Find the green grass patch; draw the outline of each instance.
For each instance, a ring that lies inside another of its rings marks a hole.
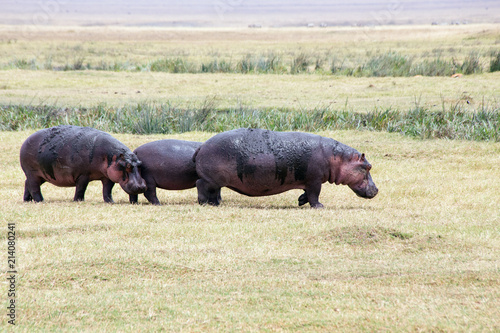
[[[169,103],[163,104],[145,103],[120,107],[110,107],[102,104],[92,108],[63,108],[46,105],[33,106],[27,105],[14,105],[0,106],[0,130],[18,130],[44,128],[62,124],[68,124],[94,127],[108,131],[138,134],[167,134],[194,131],[220,132],[241,127],[255,127],[281,131],[304,131],[343,130],[348,129],[392,132],[423,139],[438,138],[489,141],[500,141],[500,110],[498,106],[483,105],[473,112],[466,110],[459,103],[446,107],[443,101],[443,111],[433,111],[417,106],[407,111],[377,109],[364,113],[360,113],[348,110],[337,110],[329,107],[300,110],[281,108],[258,109],[241,107],[235,108],[218,108],[213,99],[207,99],[201,106],[190,108],[181,108]]]
[[[249,53],[239,60],[225,59],[216,55],[204,61],[190,59],[190,56],[164,57],[147,62],[113,61],[100,60],[94,63],[86,62],[84,56],[77,57],[61,66],[53,65],[50,56],[45,62],[40,64],[35,57],[30,60],[22,59],[14,59],[5,64],[0,64],[0,69],[59,70],[69,71],[74,70],[129,71],[133,72],[142,71],[173,73],[232,73],[251,74],[255,73],[266,74],[298,74],[311,73],[325,75],[330,74],[350,76],[377,77],[404,77],[417,75],[430,76],[448,76],[455,73],[472,74],[482,73],[484,71],[497,71],[497,60],[492,60],[488,67],[482,64],[484,57],[480,55],[478,51],[472,51],[460,62],[455,59],[445,60],[439,54],[433,57],[425,57],[421,55],[405,55],[399,52],[389,51],[370,56],[363,60],[359,59],[354,61],[339,61],[340,56],[328,54],[322,55],[307,52],[293,53],[289,58],[272,52],[260,53]]]

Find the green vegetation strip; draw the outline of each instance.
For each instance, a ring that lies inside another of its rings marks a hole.
[[[219,132],[241,127],[256,127],[282,131],[312,131],[350,129],[394,132],[421,139],[434,138],[458,139],[500,142],[500,107],[484,105],[474,112],[463,110],[461,106],[456,105],[438,112],[417,106],[405,112],[390,109],[384,110],[376,109],[367,113],[359,113],[347,110],[335,110],[327,107],[308,110],[297,110],[282,108],[259,109],[241,108],[220,109],[215,106],[213,101],[207,100],[198,108],[179,108],[167,103],[163,104],[146,103],[115,108],[103,104],[92,108],[66,108],[44,105],[35,106],[29,105],[14,105],[0,106],[0,130],[6,131],[44,128],[62,124],[89,126],[108,131],[114,132],[140,134],[162,134],[198,131]]]
[[[300,53],[292,55],[291,59],[281,54],[269,52],[265,54],[249,54],[238,60],[225,59],[220,57],[213,57],[209,60],[201,63],[184,57],[166,57],[146,63],[135,63],[128,61],[118,61],[94,63],[86,62],[84,57],[78,57],[71,62],[67,62],[64,66],[54,66],[50,58],[42,63],[34,57],[30,60],[22,59],[14,59],[7,63],[0,64],[0,69],[51,70],[61,71],[84,70],[119,71],[141,72],[145,71],[175,73],[239,73],[246,74],[250,73],[267,74],[298,74],[305,73],[328,74],[362,77],[403,77],[419,75],[426,76],[449,76],[456,73],[469,74],[474,74],[486,71],[492,72],[500,70],[500,51],[491,51],[485,56],[476,51],[471,51],[461,62],[454,59],[444,59],[439,55],[429,58],[416,57],[401,54],[397,52],[390,51],[380,54],[374,55],[363,62],[353,62],[349,59],[333,55],[321,56],[314,54]],[[489,67],[486,63],[489,57]]]

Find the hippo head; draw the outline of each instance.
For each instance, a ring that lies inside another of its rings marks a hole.
[[[142,163],[135,154],[131,153],[127,154],[121,154],[118,156],[113,156],[112,161],[109,165],[107,171],[109,179],[115,183],[119,183],[123,190],[128,194],[136,194],[143,193],[147,190],[146,184],[140,173],[140,167]]]
[[[360,197],[370,199],[376,196],[378,192],[378,189],[374,183],[370,174],[371,164],[366,159],[364,154],[359,155],[358,153],[354,153],[350,157],[343,159],[340,163],[336,163],[337,165],[336,169],[338,170],[334,181],[337,185],[340,184],[347,185]]]

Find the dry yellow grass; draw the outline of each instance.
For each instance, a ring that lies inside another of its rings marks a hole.
[[[249,198],[227,190],[222,191],[224,201],[221,207],[203,207],[196,204],[196,190],[159,192],[163,207],[150,206],[142,196],[138,206],[129,205],[125,194],[119,187],[114,190],[115,205],[102,203],[100,183],[91,183],[84,203],[71,202],[74,190],[42,185],[46,203],[22,203],[24,176],[19,166],[18,153],[21,143],[32,132],[0,132],[1,165],[0,184],[2,190],[0,220],[6,234],[6,222],[15,222],[17,230],[18,286],[18,331],[150,331],[154,330],[211,331],[303,330],[308,331],[498,331],[500,327],[499,279],[500,237],[500,184],[496,170],[500,162],[500,144],[444,140],[418,141],[384,133],[341,131],[320,133],[364,151],[373,166],[372,175],[380,190],[379,195],[371,201],[358,198],[346,187],[325,185],[320,197],[326,208],[318,211],[296,206],[299,190],[271,197]],[[131,148],[166,136],[115,135]],[[186,133],[167,137],[205,141],[211,133]],[[1,261],[6,263],[6,251],[2,251]],[[0,325],[4,330],[8,326],[4,318]]]
[[[244,106],[261,108],[265,107],[310,108],[330,106],[339,110],[347,109],[361,112],[372,111],[376,108],[390,108],[405,111],[415,106],[415,102],[419,101],[420,105],[435,110],[442,110],[443,101],[447,110],[452,103],[464,105],[472,110],[480,106],[484,99],[487,104],[496,104],[500,95],[500,87],[497,83],[500,79],[500,72],[467,76],[459,79],[443,77],[358,78],[341,76],[301,75],[208,74],[131,73],[123,72],[73,71],[65,72],[43,71],[7,70],[0,77],[0,104],[43,104],[64,106],[95,106],[102,103],[113,106],[147,102],[165,103],[169,102],[182,107],[201,105],[208,98],[214,98],[218,107],[231,107]]]

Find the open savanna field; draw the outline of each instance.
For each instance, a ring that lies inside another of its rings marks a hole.
[[[3,162],[0,171],[0,220],[6,240],[8,223],[16,223],[16,330],[27,332],[46,331],[398,331],[483,332],[500,330],[500,185],[498,169],[500,162],[500,71],[491,71],[500,45],[500,25],[300,29],[180,29],[48,27],[29,28],[0,26],[0,150]],[[158,192],[162,206],[151,206],[141,194],[138,205],[130,205],[126,193],[117,185],[113,191],[115,204],[103,203],[100,182],[90,183],[84,202],[71,202],[75,189],[43,184],[44,203],[22,203],[25,177],[19,165],[19,150],[24,140],[37,129],[58,124],[85,125],[108,131],[133,150],[144,143],[165,138],[204,141],[222,130],[244,126],[307,131],[336,139],[366,154],[379,194],[371,200],[359,199],[348,187],[324,184],[320,199],[326,208],[318,210],[297,206],[298,189],[270,197],[247,197],[224,188],[220,207],[199,206],[196,189]],[[6,274],[8,253],[5,245],[0,257]],[[424,67],[436,66],[436,73],[415,74]],[[6,314],[0,322],[1,330],[10,328]],[[8,281],[2,280],[2,295],[7,295]],[[464,76],[451,79],[448,69]],[[207,66],[215,61],[221,70]],[[265,63],[272,58],[277,66]],[[2,296],[4,310],[8,298]]]

